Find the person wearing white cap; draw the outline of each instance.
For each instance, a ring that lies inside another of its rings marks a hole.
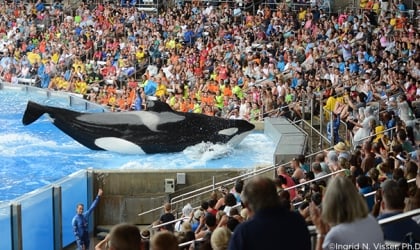
[[[190,217],[193,211],[193,209],[190,203],[189,203],[185,205],[182,210],[182,214],[183,220],[176,222],[174,228],[176,232],[178,232],[182,231],[182,227],[181,227],[184,222],[188,222],[190,221]]]

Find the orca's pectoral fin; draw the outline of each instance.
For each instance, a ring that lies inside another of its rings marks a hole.
[[[43,106],[31,101],[28,102],[28,103],[22,119],[22,123],[25,125],[28,125],[34,122],[35,121],[44,114],[46,110],[45,109]]]

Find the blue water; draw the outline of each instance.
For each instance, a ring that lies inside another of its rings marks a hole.
[[[6,201],[11,200],[31,191],[49,184],[78,170],[90,168],[97,169],[191,169],[214,168],[252,168],[256,166],[266,166],[271,164],[273,159],[274,145],[272,141],[261,133],[253,133],[248,136],[235,148],[217,145],[212,146],[212,150],[206,150],[209,145],[204,145],[188,148],[182,152],[178,153],[147,155],[124,155],[103,151],[94,151],[86,148],[78,143],[55,127],[46,116],[27,126],[22,126],[21,119],[28,100],[33,100],[47,105],[66,107],[66,101],[57,97],[50,99],[38,93],[26,93],[19,90],[6,89],[0,91],[0,201]]]

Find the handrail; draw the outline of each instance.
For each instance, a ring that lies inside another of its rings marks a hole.
[[[312,130],[316,132],[320,137],[328,142],[330,142],[330,140],[324,135],[323,135],[321,131],[317,131],[319,130],[313,128]],[[308,121],[302,119],[303,122],[307,125],[312,128],[314,126],[311,126],[311,124],[307,122]]]
[[[185,219],[190,219],[190,217],[183,217],[170,221],[163,223],[161,223],[157,225],[152,226],[152,229],[160,228],[160,227],[172,224]]]
[[[376,194],[376,191],[374,191],[364,194],[365,199],[367,197],[369,197]],[[416,180],[416,178],[411,178],[413,179],[407,180],[407,183],[415,182]]]
[[[228,183],[233,182],[244,177],[251,175],[255,175],[255,173],[258,173],[263,171],[267,169],[270,170],[276,166],[270,165],[263,168],[256,170],[254,170],[238,176],[237,177],[229,178],[231,179],[221,181],[208,186],[197,189],[183,194],[172,198],[171,201],[172,204],[176,202],[175,200],[178,198],[188,195],[196,193],[197,191],[201,191],[206,190],[210,188],[213,188],[214,191],[214,186],[217,186]],[[200,195],[204,194],[202,193],[198,194]]]
[[[294,126],[308,137],[309,137],[309,135],[305,130],[298,126],[296,124],[302,121],[303,120],[305,119],[301,119],[296,121],[291,121],[291,124],[294,125]]]
[[[227,182],[235,180],[247,175],[248,174],[245,174],[226,180],[213,184],[194,190],[172,198],[171,201],[171,203],[172,205],[177,204],[187,199],[182,199],[178,201],[173,201],[176,199],[181,197],[188,196],[188,200],[189,199],[202,195],[207,192],[213,191],[215,186],[221,185],[227,183]],[[138,216],[142,216],[161,209],[161,207],[157,208],[155,208],[138,214]],[[199,191],[203,191],[203,192],[196,194],[195,193]],[[192,195],[194,196],[189,196]]]
[[[341,169],[336,171],[322,176],[302,183],[297,184],[293,186],[282,189],[286,191],[292,189],[308,184],[319,180],[324,178],[329,177],[336,174],[346,171],[348,169]]]
[[[200,242],[204,240],[204,238],[200,238],[198,239],[197,239],[185,242],[179,244],[178,247],[181,247],[189,245],[195,242]]]
[[[340,119],[340,123],[344,125],[345,129],[345,139],[347,140],[348,131],[348,127],[347,123]],[[352,148],[352,144],[351,147],[349,148]],[[350,142],[351,144],[351,139]]]
[[[383,225],[397,221],[408,217],[412,217],[420,214],[420,208],[417,209],[401,213],[393,216],[378,220],[378,224],[382,226]],[[316,228],[314,225],[311,225],[307,226],[309,232],[311,236],[315,236],[316,234]]]
[[[162,207],[156,207],[158,208],[154,208],[149,210],[145,212],[139,213],[138,216],[143,216],[143,215],[151,213],[162,209]]]
[[[360,141],[363,141],[372,137],[376,136],[380,134],[382,134],[391,130],[395,129],[396,127],[395,125],[394,127],[386,129],[385,130],[378,133],[373,134],[362,138],[361,137]]]
[[[381,219],[377,222],[381,225],[387,224],[395,221],[409,217],[411,217],[420,214],[420,208],[417,209],[409,211],[399,214],[389,217],[382,219]]]

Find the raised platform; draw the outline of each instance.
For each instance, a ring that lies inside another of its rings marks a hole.
[[[307,140],[307,134],[300,129],[295,125],[285,118],[281,117],[276,118],[266,118],[264,124],[264,134],[272,139],[277,146],[273,156],[273,163],[277,165],[288,162],[293,158],[301,154],[304,154],[306,150]]]

